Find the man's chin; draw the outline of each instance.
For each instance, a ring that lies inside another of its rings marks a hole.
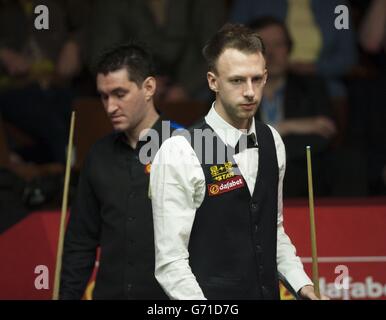
[[[254,116],[257,110],[257,107],[253,107],[255,108],[247,109],[240,110],[239,116],[244,119],[248,119]]]
[[[113,124],[113,127],[114,131],[120,132],[124,132],[128,130],[128,126],[123,124]]]

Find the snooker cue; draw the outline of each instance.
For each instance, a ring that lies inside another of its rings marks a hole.
[[[71,117],[70,131],[69,136],[67,154],[65,174],[64,187],[62,203],[59,234],[56,263],[54,283],[53,296],[53,300],[58,300],[59,296],[60,277],[62,264],[62,258],[64,235],[64,230],[65,226],[67,209],[68,199],[68,192],[70,179],[71,165],[72,159],[73,139],[75,119],[75,111],[73,111]]]
[[[314,207],[313,186],[312,175],[311,154],[311,150],[310,146],[307,146],[306,149],[307,161],[308,183],[309,204],[310,216],[310,226],[311,236],[312,258],[312,280],[314,284],[315,292],[318,298],[320,298],[319,280],[318,269],[317,247],[316,242],[316,233],[315,222]]]

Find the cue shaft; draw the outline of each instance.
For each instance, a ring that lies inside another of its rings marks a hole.
[[[58,300],[59,298],[60,277],[61,273],[62,261],[63,246],[64,238],[64,231],[65,227],[66,217],[68,202],[68,194],[70,178],[71,167],[72,157],[73,141],[75,118],[75,113],[73,110],[71,117],[70,131],[69,136],[67,154],[65,174],[64,189],[62,201],[61,215],[60,222],[59,236],[57,249],[57,253],[55,273],[53,295],[53,300]]]
[[[315,222],[314,205],[313,186],[312,175],[311,152],[310,146],[307,146],[306,149],[307,161],[308,183],[309,204],[310,216],[310,226],[311,236],[312,258],[312,282],[313,280],[316,295],[320,298],[319,280],[318,269],[318,260],[317,253],[316,234]]]

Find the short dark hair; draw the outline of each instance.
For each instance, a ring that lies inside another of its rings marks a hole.
[[[95,68],[95,74],[101,73],[105,75],[118,70],[124,68],[128,71],[129,80],[135,82],[139,87],[147,77],[156,75],[152,56],[145,44],[133,40],[128,43],[119,45],[106,50],[100,57]]]
[[[233,24],[227,23],[210,39],[203,49],[203,54],[207,62],[209,70],[216,71],[216,62],[219,57],[226,49],[231,48],[247,53],[252,53],[261,52],[264,56],[265,52],[264,44],[262,40],[255,31],[241,24]]]
[[[287,47],[289,52],[292,50],[293,42],[288,29],[287,27],[283,21],[272,16],[264,16],[254,20],[249,23],[248,24],[249,27],[254,30],[258,31],[264,28],[275,25],[281,28],[285,36],[286,40]]]

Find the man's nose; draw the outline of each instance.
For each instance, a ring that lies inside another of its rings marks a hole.
[[[252,81],[251,79],[250,79],[246,81],[244,89],[244,97],[245,97],[249,99],[253,99],[255,94],[255,93]]]
[[[109,97],[105,102],[105,108],[108,115],[114,114],[115,112],[118,108],[116,104],[114,99],[111,97]]]

